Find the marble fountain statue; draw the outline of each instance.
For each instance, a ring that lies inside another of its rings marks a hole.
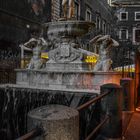
[[[110,47],[118,46],[117,42],[110,38],[110,36],[98,36],[92,39],[89,43],[99,45],[100,51],[99,55],[100,55],[99,59],[93,70],[89,69],[87,63],[83,62],[83,57],[87,55],[86,51],[82,51],[78,39],[83,36],[96,26],[93,22],[75,20],[73,14],[73,1],[69,0],[69,10],[66,9],[66,3],[68,0],[62,0],[64,15],[65,16],[58,21],[54,22],[50,22],[43,25],[44,32],[47,33],[47,39],[44,39],[43,36],[33,37],[27,42],[23,44],[21,48],[25,48],[33,51],[33,55],[26,69],[16,69],[16,84],[6,84],[0,86],[0,92],[3,100],[1,103],[2,110],[1,121],[2,119],[0,130],[4,130],[10,134],[12,134],[11,139],[14,139],[20,135],[22,135],[26,132],[27,126],[27,113],[31,110],[35,108],[43,105],[52,104],[57,104],[66,105],[74,108],[92,98],[96,97],[100,92],[100,86],[106,83],[113,83],[120,84],[121,73],[117,72],[110,71],[110,66],[112,62],[108,55]],[[97,110],[93,109],[95,107],[94,105],[87,111],[91,113],[87,113],[85,118],[81,121],[85,124],[92,124],[96,122],[96,118],[90,116],[94,113],[98,114]],[[41,57],[41,51],[49,48],[48,57],[49,55],[49,60],[45,63]],[[83,135],[85,135],[84,132],[93,126],[87,125],[89,126],[84,126],[84,130]]]
[[[33,56],[29,64],[27,69],[16,69],[17,76],[16,83],[17,85],[34,87],[39,88],[44,88],[66,90],[85,90],[93,92],[95,90],[99,91],[102,84],[111,82],[115,82],[119,83],[119,78],[120,80],[121,75],[109,70],[111,70],[111,65],[112,61],[109,56],[110,48],[115,47],[120,45],[108,35],[100,35],[93,38],[90,42],[91,44],[95,44],[99,46],[99,58],[93,70],[89,70],[87,63],[83,62],[83,57],[87,55],[85,52],[80,49],[80,44],[78,39],[86,34],[95,27],[95,22],[75,20],[74,17],[74,13],[73,0],[63,0],[62,3],[63,13],[63,17],[58,21],[54,22],[50,22],[43,25],[43,29],[46,34],[47,32],[47,41],[42,37],[31,38],[29,41],[24,44],[26,47],[30,48],[34,42],[34,47],[32,48],[33,52]],[[41,58],[41,52],[42,48],[47,48],[50,44],[50,51],[48,52],[49,60],[44,64]],[[69,8],[67,8],[67,3],[68,5]]]
[[[82,36],[89,32],[89,30],[95,26],[94,22],[67,20],[62,20],[64,21],[52,22],[44,24],[44,31],[48,31],[47,32],[48,39],[46,41],[43,37],[34,39],[33,38],[24,44],[27,47],[31,48],[31,44],[35,43],[34,47],[32,48],[33,52],[33,56],[29,64],[26,69],[16,69],[17,77],[17,85],[34,87],[39,88],[59,89],[62,90],[84,90],[92,92],[99,92],[101,85],[107,83],[119,83],[119,79],[121,78],[121,74],[112,71],[111,67],[112,61],[109,56],[110,48],[120,46],[117,42],[108,35],[102,36],[104,35],[99,35],[93,38],[90,42],[91,44],[95,44],[99,46],[99,58],[96,64],[93,69],[89,71],[88,64],[82,61],[83,57],[87,55],[85,50],[85,52],[80,49],[80,44],[76,39]],[[44,46],[48,47],[48,41],[49,39],[51,45],[51,49],[48,53],[49,59],[45,64],[41,58],[41,51]]]
[[[99,35],[95,37],[91,40],[90,41],[91,44],[96,44],[99,48],[99,58],[93,70],[96,71],[102,71],[107,72],[111,70],[112,68],[111,69],[111,64],[113,63],[110,57],[110,52],[112,47],[118,47],[119,45],[120,44],[109,36],[111,35]]]
[[[88,89],[86,90],[93,88],[88,84],[90,83],[91,85],[91,78],[90,78],[92,74],[88,70],[88,65],[82,61],[83,57],[87,54],[80,50],[80,44],[78,40],[78,38],[79,38],[89,32],[91,28],[92,28],[96,25],[93,22],[73,20],[72,7],[72,1],[69,1],[69,5],[70,7],[67,12],[65,8],[66,1],[64,0],[62,3],[64,10],[64,17],[59,20],[59,21],[47,23],[43,25],[44,31],[45,32],[47,32],[47,37],[48,39],[49,40],[40,39],[44,37],[33,38],[24,44],[26,47],[31,48],[32,44],[36,44],[32,48],[33,52],[33,56],[27,68],[28,69],[17,69],[16,71],[17,75],[16,83],[17,85],[33,87],[40,88],[58,89],[69,90],[79,90]],[[43,44],[47,46],[48,40],[52,43],[51,49],[48,53],[49,59],[46,63],[45,66],[42,62],[41,57],[40,57]]]

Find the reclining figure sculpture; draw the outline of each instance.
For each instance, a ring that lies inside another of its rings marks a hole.
[[[113,47],[118,47],[119,45],[119,43],[113,39],[108,35],[99,35],[95,37],[89,42],[92,44],[94,44],[98,46],[99,48],[99,58],[97,62],[94,67],[93,71],[102,71],[106,72],[110,70],[111,70],[111,64],[113,63],[110,57],[109,52],[110,54],[110,49]]]

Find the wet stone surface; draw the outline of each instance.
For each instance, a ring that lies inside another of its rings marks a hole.
[[[28,116],[29,115],[31,117],[33,117],[37,119],[46,120],[58,120],[62,119],[61,120],[65,119],[69,119],[70,117],[78,115],[78,112],[74,109],[70,108],[66,106],[58,105],[47,105],[49,106],[44,106],[33,110],[29,112]]]
[[[40,126],[44,128],[44,133],[46,134],[37,137],[33,140],[65,140],[78,140],[79,138],[79,112],[75,109],[65,106],[60,105],[56,105],[52,104],[54,105],[49,105],[37,108],[33,110],[28,113],[28,129],[29,131],[36,127],[36,126]]]
[[[99,94],[93,92],[89,92],[89,93],[82,91],[78,92],[74,91],[66,91],[43,89],[30,88],[26,88],[15,86],[5,85],[0,87],[0,137],[4,138],[3,139],[13,140],[26,133],[27,133],[27,116],[28,112],[38,107],[44,106],[45,105],[54,104],[65,105],[74,108],[86,102],[92,98],[94,98]],[[87,134],[88,134],[96,127],[99,122],[99,109],[97,104],[94,104],[88,108],[87,109],[80,112],[80,124],[81,140],[84,140]],[[50,116],[50,112],[46,114],[42,117]],[[53,113],[56,113],[54,109]]]

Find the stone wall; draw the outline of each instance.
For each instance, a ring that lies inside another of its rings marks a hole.
[[[32,87],[44,88],[55,89],[65,89],[73,91],[76,90],[85,90],[87,91],[99,93],[100,87],[100,86],[104,84],[109,83],[119,84],[122,77],[122,73],[120,72],[93,72],[87,71],[79,72],[73,71],[68,72],[64,71],[63,72],[59,71],[53,71],[35,70],[22,70],[18,69],[20,70],[16,70],[17,74],[16,78],[17,76],[16,84],[27,87],[29,86]]]

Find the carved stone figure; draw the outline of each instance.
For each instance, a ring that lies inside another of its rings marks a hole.
[[[119,46],[118,42],[117,42],[108,35],[103,35],[105,36],[100,35],[98,36],[97,36],[90,41],[90,43],[93,43],[98,45],[99,49],[99,58],[96,64],[97,65],[95,65],[93,70],[96,71],[104,71],[106,72],[112,69],[111,68],[112,61],[109,54],[110,53],[110,49],[111,47],[115,47]]]
[[[68,19],[66,18],[71,19],[74,15],[74,0],[62,0],[62,5],[64,17],[64,18]]]
[[[41,54],[41,49],[39,47],[35,47],[34,49],[33,47],[33,57],[32,57],[28,66],[27,69],[41,69],[43,66],[43,61],[40,56]]]
[[[33,52],[33,57],[32,57],[30,62],[27,68],[28,69],[39,69],[43,68],[43,64],[44,65],[42,58],[41,60],[41,53],[42,47],[46,45],[47,47],[48,43],[43,39],[45,38],[41,38],[35,39],[37,38],[31,38],[29,41],[24,44],[25,47],[32,48]]]
[[[58,47],[55,49],[50,51],[49,54],[49,59],[54,61],[55,62],[63,63],[77,61],[81,61],[83,55],[82,54],[80,51],[74,48],[68,44],[63,42],[62,44],[60,43]]]

